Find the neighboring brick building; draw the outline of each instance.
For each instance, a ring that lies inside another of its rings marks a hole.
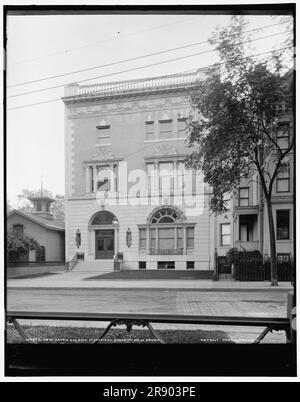
[[[241,187],[239,201],[228,198],[230,211],[226,216],[216,217],[209,211],[208,203],[210,192],[209,186],[201,184],[201,176],[183,170],[183,161],[188,152],[185,127],[190,108],[189,97],[196,81],[204,77],[206,73],[200,70],[195,73],[124,82],[82,86],[73,84],[66,87],[64,100],[65,106],[66,193],[66,259],[71,260],[77,252],[83,260],[79,265],[80,269],[113,270],[113,258],[117,252],[123,253],[122,269],[157,269],[166,268],[183,270],[190,269],[213,271],[215,252],[223,256],[232,246],[240,246],[251,249],[268,249],[267,230],[262,234],[260,219],[260,193],[252,182]],[[278,252],[292,253],[292,188],[290,184],[289,191],[275,195],[280,208],[274,205],[274,209],[289,210],[289,240],[278,241]],[[190,177],[192,185],[184,190],[179,186],[183,177]],[[113,202],[104,201],[109,189],[116,197]],[[167,182],[171,176],[170,196],[166,196],[168,188]],[[182,193],[191,197],[182,203]],[[150,188],[155,197],[151,199],[147,192]],[[279,216],[277,223],[285,220],[286,216]],[[145,177],[139,177],[139,171],[144,172]],[[263,234],[264,244],[258,240]]]

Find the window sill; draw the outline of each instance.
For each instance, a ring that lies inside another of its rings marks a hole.
[[[176,141],[182,141],[186,139],[186,137],[169,137],[171,138],[161,139],[145,140],[144,139],[144,143],[152,143],[159,142]]]
[[[108,144],[95,144],[95,147],[101,147],[109,146],[113,145],[110,143],[106,143]]]

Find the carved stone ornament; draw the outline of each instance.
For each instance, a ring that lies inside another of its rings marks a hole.
[[[155,156],[164,156],[173,155],[177,155],[177,150],[175,146],[170,144],[160,144],[155,148],[154,153]]]
[[[93,154],[91,159],[94,160],[107,160],[114,159],[115,157],[115,156],[111,151],[109,148],[98,148],[96,152]]]
[[[69,115],[86,115],[100,113],[114,112],[130,110],[138,110],[143,109],[160,107],[165,106],[165,107],[177,105],[186,105],[188,99],[184,97],[171,97],[169,98],[160,98],[144,100],[133,100],[126,102],[120,102],[106,103],[101,105],[87,106],[77,106],[69,107]]]

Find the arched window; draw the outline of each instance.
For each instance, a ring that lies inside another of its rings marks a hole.
[[[106,211],[102,211],[98,213],[97,213],[92,220],[91,225],[104,225],[117,224],[118,222],[117,217],[116,219],[115,215],[110,212]]]
[[[175,209],[171,208],[167,207],[169,208],[163,208],[154,213],[152,217],[151,218],[150,223],[153,224],[169,223],[173,223],[179,220],[180,216],[180,215]]]
[[[171,206],[166,206],[155,210],[149,217],[146,225],[139,225],[139,251],[142,253],[149,252],[150,254],[163,255],[178,255],[183,254],[194,248],[194,224],[187,224],[183,214],[179,209]]]

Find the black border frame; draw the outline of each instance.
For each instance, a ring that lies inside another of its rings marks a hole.
[[[5,343],[5,376],[12,376],[148,376],[249,376],[253,377],[264,376],[270,377],[274,376],[293,377],[297,376],[296,363],[296,344],[278,345],[131,345],[61,345],[13,345]],[[276,4],[208,5],[112,5],[97,6],[91,5],[4,5],[3,10],[3,42],[6,50],[7,39],[6,35],[7,17],[11,15],[72,15],[113,14],[172,14],[176,15],[205,14],[219,14],[268,15],[291,15],[295,18],[296,7],[295,3]],[[6,201],[6,70],[3,75],[4,118],[3,122],[4,134],[3,138],[4,156],[3,161],[4,173],[3,182],[4,186],[3,193]],[[294,191],[294,254],[296,257],[296,191]],[[7,229],[5,207],[4,212],[4,235]],[[296,163],[294,163],[294,190],[296,182]],[[296,305],[296,283],[294,283],[294,305]],[[3,298],[5,307],[7,302],[6,290]],[[296,105],[295,84],[294,78],[294,105]],[[295,42],[296,24],[294,24],[294,44]],[[6,250],[6,240],[4,236],[4,250]],[[6,284],[6,268],[3,275]],[[296,133],[296,124],[294,119],[294,133]],[[4,268],[6,265],[6,258],[4,254]]]

